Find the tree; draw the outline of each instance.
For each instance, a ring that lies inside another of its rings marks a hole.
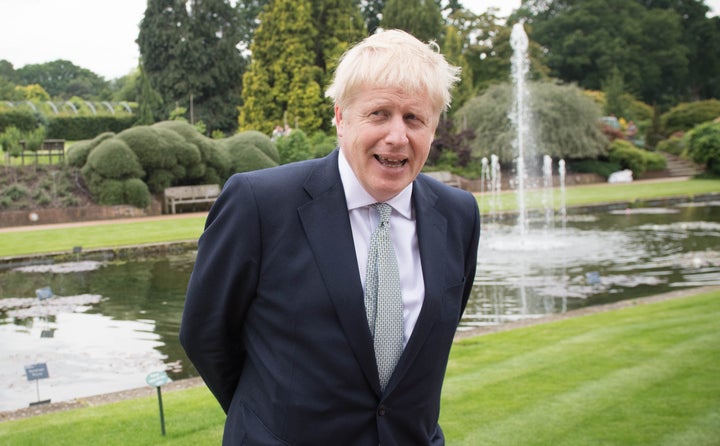
[[[237,47],[241,37],[239,14],[230,0],[190,0],[189,38],[183,47],[183,58],[188,78],[188,92],[192,98],[191,108],[195,116],[190,116],[191,123],[201,120],[207,125],[208,131],[215,129],[231,132],[235,130],[237,122],[237,107],[240,103],[241,79],[246,67],[246,62],[241,55]]]
[[[625,84],[626,90],[649,104],[658,104],[665,107],[700,91],[712,91],[720,65],[720,52],[706,53],[719,48],[718,27],[712,27],[714,21],[705,17],[706,7],[699,0],[638,0],[630,2],[615,0],[526,0],[522,8],[532,28],[531,36],[547,49],[549,65],[553,75],[567,82],[576,82],[586,89],[599,89],[603,81],[609,78],[614,68],[619,69]]]
[[[460,31],[452,25],[447,27],[446,36],[443,47],[443,53],[450,64],[461,67],[461,80],[454,88],[452,92],[452,106],[455,110],[469,99],[475,95],[475,90],[473,87],[473,73],[463,51],[463,37]]]
[[[190,110],[190,121],[202,120],[210,131],[217,129],[228,132],[233,131],[236,125],[236,108],[240,102],[241,80],[246,64],[238,48],[242,34],[247,30],[242,30],[239,12],[228,0],[150,0],[141,23],[137,41],[140,48],[142,66],[152,86],[163,97],[162,109],[155,111],[155,115],[166,116],[179,105]]]
[[[530,85],[532,101],[531,114],[535,135],[533,144],[528,144],[537,158],[545,154],[558,158],[575,159],[592,158],[606,154],[608,141],[602,133],[598,124],[601,113],[599,106],[587,95],[577,87],[568,85],[564,86],[546,82],[532,82]],[[455,115],[456,120],[462,120],[465,129],[474,130],[476,137],[471,143],[474,157],[479,158],[497,155],[502,163],[511,163],[517,156],[515,148],[516,132],[508,115],[511,108],[513,92],[510,83],[490,87],[485,93],[468,101]]]
[[[339,58],[352,43],[360,40],[365,34],[365,25],[354,0],[321,0],[310,2],[306,0],[298,2],[275,1],[259,17],[260,24],[251,47],[252,57],[250,68],[244,76],[243,104],[239,120],[240,128],[244,130],[258,130],[269,134],[276,125],[298,126],[310,136],[317,130],[330,131],[332,126],[332,106],[324,96],[324,89],[329,83]]]
[[[444,22],[438,3],[434,0],[387,0],[382,11],[382,19],[379,25],[385,29],[401,29],[415,36],[420,40],[425,42],[434,40],[441,41]]]
[[[75,65],[67,60],[56,60],[48,63],[26,65],[15,71],[15,84],[20,85],[26,85],[39,84],[52,97],[59,97],[66,99],[76,96],[106,100],[110,99],[111,94],[106,81],[101,77],[89,70]]]
[[[687,51],[688,65],[688,76],[687,91],[688,99],[694,100],[720,97],[720,17],[707,17],[709,8],[704,1],[694,0],[635,0],[649,9],[655,8],[674,11],[681,19],[682,36],[681,40]]]
[[[309,0],[275,0],[259,17],[260,23],[251,46],[252,56],[250,67],[243,77],[243,105],[239,119],[240,130],[258,130],[269,135],[275,126],[285,123],[302,128],[306,132],[311,133],[320,128],[323,122],[317,113],[324,101],[320,84],[322,72],[315,64],[315,39],[317,32],[312,23],[312,8]]]
[[[168,116],[170,111],[175,107],[175,102],[181,100],[185,103],[188,99],[187,94],[188,88],[186,83],[181,44],[189,39],[187,24],[189,20],[184,0],[148,0],[144,16],[140,24],[140,28],[137,40],[141,56],[140,64],[151,85],[163,98],[164,104],[153,110],[155,116]]]
[[[140,71],[140,84],[141,92],[138,102],[139,104],[137,125],[150,125],[158,120],[154,115],[153,111],[161,108],[162,103],[162,99],[158,93],[153,89],[147,76],[141,68]]]

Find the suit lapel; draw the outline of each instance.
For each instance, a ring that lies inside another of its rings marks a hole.
[[[304,229],[341,325],[350,344],[369,382],[373,383],[378,381],[372,343],[365,313],[362,284],[359,276],[355,250],[345,197],[337,166],[337,150],[309,176],[304,188],[313,199],[302,206],[298,210]]]
[[[444,285],[444,275],[443,260],[444,256],[447,225],[446,218],[435,209],[436,195],[421,179],[415,181],[413,188],[413,204],[415,209],[417,233],[425,286],[425,295],[420,314],[400,361],[386,390],[390,391],[408,370],[419,352],[422,348],[441,312],[442,296]]]

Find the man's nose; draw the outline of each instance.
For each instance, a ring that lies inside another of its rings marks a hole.
[[[387,143],[394,145],[403,145],[408,143],[408,139],[407,132],[408,128],[406,123],[402,116],[395,116],[388,122],[388,130],[385,139]]]

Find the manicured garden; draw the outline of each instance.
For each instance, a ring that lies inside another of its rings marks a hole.
[[[106,222],[102,224],[71,228],[61,227],[18,232],[6,231],[0,233],[0,257],[27,255],[54,252],[71,252],[73,247],[80,246],[84,249],[101,248],[114,248],[131,245],[191,240],[197,239],[203,231],[204,216],[179,215],[156,220],[140,220],[128,223],[118,223]],[[694,179],[679,181],[673,180],[654,182],[639,182],[623,184],[604,184],[570,187],[566,190],[566,206],[582,206],[606,203],[629,203],[634,206],[643,200],[648,200],[671,197],[687,197],[720,192],[720,179]],[[513,211],[517,206],[515,194],[511,192],[503,192],[500,197],[498,211]],[[489,211],[489,196],[477,194],[477,198],[482,214]],[[560,193],[556,188],[554,195],[556,210],[559,205]],[[529,192],[531,196],[539,192]]]

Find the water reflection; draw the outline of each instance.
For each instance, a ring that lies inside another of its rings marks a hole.
[[[474,290],[460,330],[546,315],[584,306],[635,298],[668,291],[674,288],[720,284],[720,208],[718,203],[708,203],[702,206],[685,205],[669,208],[652,208],[616,211],[591,215],[570,215],[562,225],[532,231],[520,237],[513,222],[486,222],[482,236]]]
[[[21,408],[36,400],[36,383],[25,380],[24,365],[47,362],[50,378],[39,381],[40,398],[57,401],[144,386],[147,373],[166,368],[173,379],[196,376],[177,340],[185,289],[194,261],[194,252],[128,261],[86,261],[69,264],[0,270],[0,389],[0,411]],[[478,270],[473,293],[460,328],[464,330],[477,326],[545,315],[583,306],[645,296],[680,287],[720,284],[720,204],[713,203],[698,207],[691,206],[568,216],[564,224],[534,232],[519,243],[513,222],[485,222],[479,250]],[[50,287],[56,297],[42,303],[37,300],[35,289]]]

